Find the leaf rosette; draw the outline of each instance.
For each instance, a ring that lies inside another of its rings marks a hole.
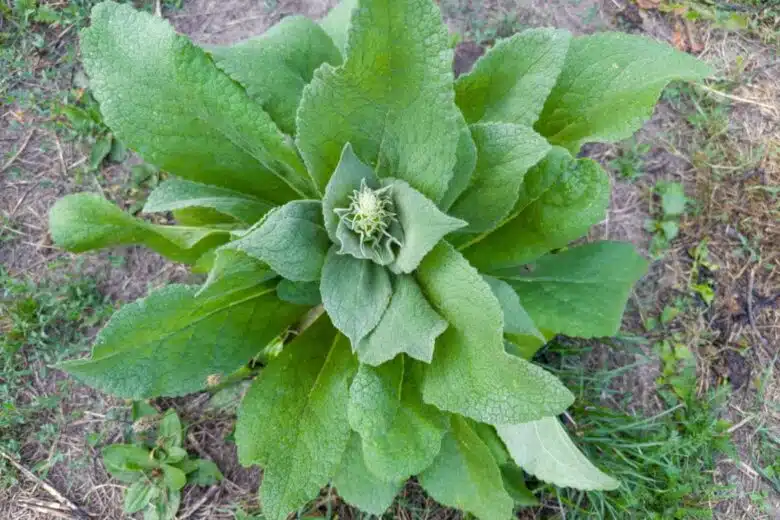
[[[608,33],[575,37],[562,30],[532,29],[496,43],[465,76],[454,79],[449,35],[432,0],[345,0],[318,23],[299,16],[287,17],[263,35],[232,46],[199,48],[158,18],[109,1],[96,6],[81,40],[85,68],[107,124],[119,139],[170,175],[149,197],[144,213],[171,212],[177,225],[158,225],[128,214],[95,194],[65,196],[50,212],[51,233],[56,244],[73,252],[140,243],[207,276],[202,286],[170,285],[120,309],[97,336],[91,357],[62,364],[72,376],[114,395],[133,399],[180,395],[205,389],[211,381],[236,379],[260,359],[265,367],[243,399],[235,435],[242,464],[264,466],[262,500],[266,517],[283,519],[332,482],[347,501],[368,512],[382,515],[406,479],[414,474],[435,499],[486,519],[510,518],[515,505],[536,501],[524,485],[526,473],[553,484],[605,490],[619,485],[582,456],[557,419],[574,398],[558,379],[531,360],[555,334],[588,337],[608,336],[617,332],[629,290],[647,265],[630,245],[608,241],[569,247],[603,217],[609,201],[609,179],[598,164],[576,156],[583,142],[617,140],[631,135],[649,117],[662,88],[671,80],[698,80],[710,72],[704,64],[669,47],[634,36]]]

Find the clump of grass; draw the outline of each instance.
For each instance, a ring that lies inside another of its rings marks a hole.
[[[720,417],[730,391],[724,386],[698,397],[694,391],[684,398],[665,385],[658,390],[665,409],[652,415],[625,413],[629,394],[622,390],[623,398],[609,389],[613,380],[631,370],[634,366],[588,373],[584,367],[591,348],[580,344],[574,345],[559,342],[550,346],[545,354],[558,374],[579,398],[570,412],[570,432],[582,451],[603,470],[622,481],[621,488],[611,492],[591,491],[586,492],[547,486],[542,489],[549,508],[565,509],[565,519],[619,519],[638,518],[655,520],[712,518],[713,506],[730,497],[730,489],[718,483],[715,475],[717,462],[722,457],[736,457],[736,451],[730,439],[729,429],[731,424]],[[606,395],[620,404],[620,410],[602,404]],[[679,376],[693,378],[688,384],[695,388],[695,373],[685,372]]]
[[[57,408],[63,395],[43,393],[36,386],[37,381],[46,382],[54,374],[50,366],[87,348],[90,332],[110,314],[111,307],[101,294],[93,280],[70,278],[57,282],[37,282],[27,279],[14,279],[0,266],[0,372],[0,450],[17,455],[29,438],[41,442],[57,434],[57,426],[49,421],[50,411]],[[0,490],[15,483],[15,474],[0,457]]]

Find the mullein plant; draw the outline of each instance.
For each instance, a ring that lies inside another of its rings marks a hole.
[[[530,359],[555,334],[594,338],[616,334],[629,292],[647,266],[630,244],[606,241],[568,247],[604,217],[610,194],[609,178],[596,162],[576,156],[583,142],[613,142],[631,136],[651,114],[662,89],[671,80],[699,80],[711,72],[705,64],[664,44],[616,32],[575,37],[560,29],[532,29],[497,42],[466,75],[453,79],[450,37],[432,0],[347,0],[318,22],[291,15],[259,37],[225,47],[199,48],[161,19],[109,1],[96,6],[81,40],[84,65],[107,126],[145,160],[172,174],[150,194],[143,213],[173,212],[177,225],[157,225],[127,214],[96,194],[64,196],[50,212],[51,234],[58,245],[72,252],[139,243],[208,275],[203,285],[168,285],[119,310],[97,336],[91,358],[63,363],[60,368],[95,388],[129,400],[186,395],[235,378],[260,358],[264,366],[241,402],[235,436],[241,463],[264,467],[261,497],[265,517],[282,520],[331,483],[346,501],[369,513],[383,514],[410,475],[416,477],[432,498],[487,520],[511,518],[515,506],[534,503],[525,477],[581,489],[612,489],[620,484],[600,471],[579,452],[557,418],[575,399],[559,380]]]

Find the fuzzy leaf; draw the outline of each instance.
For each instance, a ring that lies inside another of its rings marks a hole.
[[[249,225],[253,224],[274,207],[272,204],[242,193],[214,186],[174,178],[165,181],[152,191],[143,209],[144,213],[172,211],[190,208],[210,208],[222,214],[233,217]]]
[[[447,243],[443,241],[422,262],[417,272],[418,281],[431,304],[449,323],[448,329],[438,338],[433,361],[427,368],[423,385],[423,399],[443,410],[461,414],[481,422],[492,424],[505,424],[533,420],[563,411],[572,403],[574,397],[555,377],[535,365],[505,352],[502,339],[503,316],[501,307],[488,285],[474,268]]]
[[[136,482],[142,477],[145,470],[155,469],[159,467],[159,463],[150,456],[149,450],[138,446],[126,444],[117,444],[107,446],[102,450],[103,464],[107,472],[116,479],[128,483]]]
[[[520,200],[515,210],[496,230],[488,233],[481,240],[474,242],[464,250],[464,255],[472,264],[483,272],[492,273],[499,269],[516,267],[529,262],[556,248],[562,247],[587,233],[589,228],[603,219],[609,203],[610,193],[609,177],[597,163],[589,159],[580,159],[568,167],[558,176],[558,180],[531,202],[519,210]],[[548,178],[548,172],[539,172],[555,165],[555,161],[546,160],[527,174],[526,180],[533,183],[539,178]]]
[[[358,6],[358,0],[341,0],[336,6],[332,8],[324,18],[319,22],[323,29],[330,37],[343,56],[346,56],[346,51],[348,32],[351,25],[352,12]]]
[[[612,336],[618,331],[629,293],[634,283],[646,272],[647,263],[629,243],[603,241],[585,245],[542,257],[531,266],[530,270],[517,269],[513,274],[501,275],[516,291],[520,301],[537,326],[543,329],[572,336],[587,337]]]
[[[99,195],[86,193],[67,195],[59,200],[52,208],[49,215],[50,233],[54,242],[66,250],[77,253],[102,248],[134,244],[142,244],[171,259],[185,263],[193,263],[206,252],[226,242],[230,238],[226,231],[215,229],[180,226],[168,226],[154,225],[133,217]]]
[[[256,379],[243,401],[240,409],[236,431],[236,441],[239,451],[239,459],[243,465],[259,464],[265,469],[261,491],[264,516],[272,520],[282,520],[317,494],[322,486],[326,485],[339,466],[350,435],[346,412],[349,395],[348,382],[354,373],[355,367],[346,339],[338,334],[326,317],[322,316],[291,343],[264,370],[262,376]]]
[[[463,231],[470,232],[482,232],[493,228],[512,211],[518,197],[518,193],[526,171],[542,159],[551,148],[545,139],[528,127],[510,123],[479,123],[471,126],[471,131],[477,150],[478,160],[469,186],[450,208],[449,213],[469,223]]]
[[[160,422],[158,429],[158,441],[162,443],[162,447],[166,449],[176,448],[180,448],[183,440],[182,427],[179,417],[172,409],[171,411],[166,412]]]
[[[367,469],[364,461],[361,441],[359,435],[353,432],[338,468],[333,478],[333,482],[340,496],[347,502],[363,511],[380,517],[390,506],[396,496],[403,486],[403,481],[391,482],[386,482],[378,478]]]
[[[211,486],[224,479],[224,477],[218,467],[213,461],[201,459],[195,459],[196,469],[188,475],[188,482],[201,486]]]
[[[392,359],[400,353],[405,353],[414,358],[429,364],[433,357],[435,339],[447,328],[447,323],[431,308],[417,283],[411,275],[399,275],[393,278],[393,293],[389,304],[379,323],[373,331],[359,342],[356,348],[357,355],[361,363],[376,366]]]
[[[360,187],[361,181],[365,180],[368,186],[374,188],[379,187],[379,181],[372,169],[360,160],[355,154],[351,145],[347,143],[342,150],[340,160],[327,185],[322,202],[324,223],[331,241],[337,244],[341,244],[338,234],[339,218],[334,210],[338,208],[345,208],[349,206],[351,194]]]
[[[324,65],[316,71],[312,82],[305,88],[298,114],[298,147],[317,185],[323,190],[339,161],[343,146],[349,142],[363,161],[376,167],[379,176],[390,176],[404,180],[436,203],[444,195],[455,165],[459,117],[452,89],[452,56],[447,29],[442,22],[438,7],[428,0],[363,0],[352,17],[346,62],[340,68]]]
[[[59,367],[89,385],[116,396],[133,399],[182,395],[204,389],[209,375],[225,375],[235,371],[302,314],[306,308],[279,301],[271,283],[209,299],[196,299],[197,287],[170,285],[153,292],[147,297],[127,305],[113,315],[96,339],[91,358],[61,363]]]
[[[298,200],[290,202],[268,214],[261,222],[240,239],[230,243],[226,248],[240,250],[266,263],[284,278],[295,281],[315,281],[320,278],[320,274],[330,242],[322,221],[322,207],[320,201]]]
[[[81,33],[81,49],[92,92],[98,101],[106,123],[122,141],[150,162],[169,172],[191,180],[253,194],[278,204],[311,193],[312,188],[304,167],[292,145],[287,142],[268,114],[249,98],[245,91],[217,68],[207,54],[180,35],[162,18],[134,10],[130,5],[104,2],[92,8],[91,27]]]
[[[615,32],[595,34],[573,38],[556,84],[546,101],[543,112],[534,128],[553,144],[563,146],[575,154],[583,142],[615,142],[631,136],[650,116],[664,86],[672,80],[699,80],[711,74],[713,70],[704,63],[663,43],[654,42],[644,37]]]
[[[492,121],[530,126],[536,122],[547,98],[563,66],[571,36],[567,31],[552,29],[531,29],[501,40],[476,62],[470,72],[458,78],[455,84],[456,102],[469,123]]]
[[[162,469],[165,483],[170,488],[177,491],[182,489],[187,484],[187,478],[185,473],[180,469],[168,464],[162,464]]]
[[[546,417],[540,420],[521,424],[507,425],[498,425],[496,429],[516,463],[529,473],[544,481],[559,486],[587,490],[610,490],[619,487],[619,482],[601,472],[577,449],[556,417]]]
[[[501,465],[500,469],[504,486],[505,489],[515,502],[515,504],[524,507],[530,507],[539,505],[539,501],[527,487],[525,481],[525,475],[522,469],[512,462]]]
[[[513,288],[505,281],[488,276],[482,276],[490,287],[501,306],[504,319],[504,335],[515,344],[523,347],[527,350],[540,348],[546,343],[546,339],[523,307]],[[530,359],[532,356],[521,356],[525,359]]]
[[[209,49],[218,67],[244,86],[250,97],[260,104],[282,130],[289,135],[295,135],[295,117],[304,86],[311,81],[314,72],[323,62],[336,66],[342,62],[341,54],[326,32],[312,20],[302,16],[288,16],[260,36],[226,47],[213,47]]]
[[[457,198],[459,197],[468,186],[470,182],[477,163],[477,150],[469,127],[463,118],[462,114],[459,114],[459,138],[456,150],[456,162],[453,172],[453,176],[449,184],[446,193],[438,205],[444,210],[449,209]]]
[[[207,299],[225,296],[232,293],[239,293],[244,290],[255,287],[271,279],[276,278],[276,274],[271,271],[267,265],[239,250],[225,249],[220,249],[215,252],[214,262],[209,271],[207,280],[198,292],[197,297],[201,299]]]
[[[355,349],[359,342],[376,327],[389,303],[392,293],[390,277],[385,269],[369,260],[360,260],[348,255],[337,254],[335,246],[328,252],[322,272],[322,278],[320,288],[324,307],[336,327],[349,338]]]
[[[378,367],[361,365],[351,385],[348,412],[350,427],[361,435],[365,463],[370,472],[386,482],[398,482],[418,473],[430,465],[439,451],[442,437],[448,426],[448,417],[432,406],[423,403],[419,391],[422,368],[400,356]]]
[[[444,436],[442,443],[441,452],[432,465],[419,476],[420,483],[431,496],[441,503],[467,511],[482,519],[509,520],[512,516],[514,504],[512,499],[503,488],[501,473],[488,448],[463,418],[455,416],[452,420],[452,430]]]
[[[319,282],[293,282],[286,279],[282,279],[277,286],[277,295],[282,300],[299,305],[314,306],[321,304],[322,300],[320,293]]]

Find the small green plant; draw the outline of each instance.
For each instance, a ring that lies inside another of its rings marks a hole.
[[[611,168],[618,172],[621,178],[631,181],[636,180],[644,174],[644,156],[650,151],[650,145],[646,143],[640,143],[634,138],[632,138],[622,144],[619,150],[619,155],[614,159],[610,163]]]
[[[74,377],[114,395],[134,399],[188,394],[257,372],[258,358],[264,366],[240,404],[235,438],[241,463],[263,466],[263,516],[279,520],[303,506],[330,482],[349,503],[373,514],[382,514],[411,475],[437,500],[486,519],[510,518],[516,505],[536,501],[525,487],[526,473],[556,485],[608,490],[620,485],[581,455],[557,418],[575,398],[556,377],[528,360],[554,335],[597,337],[616,334],[631,286],[645,271],[646,263],[629,244],[603,242],[567,247],[603,219],[609,200],[609,178],[597,162],[576,158],[583,142],[627,139],[650,115],[664,85],[672,79],[695,80],[707,75],[710,68],[668,46],[620,33],[575,37],[563,30],[533,29],[499,42],[465,75],[453,80],[451,39],[432,0],[352,0],[341,3],[319,24],[302,17],[288,17],[260,37],[228,47],[198,48],[160,19],[108,1],[96,7],[81,41],[85,67],[108,128],[149,162],[174,175],[152,191],[143,212],[172,212],[179,225],[165,227],[132,217],[94,194],[70,195],[57,203],[50,214],[51,234],[58,245],[75,252],[123,244],[142,244],[209,275],[202,286],[171,285],[121,309],[99,334],[91,358],[61,364]]]
[[[145,520],[174,520],[181,501],[181,489],[188,484],[206,486],[218,483],[223,477],[215,462],[190,456],[183,447],[183,431],[179,416],[171,409],[161,415],[151,405],[137,401],[133,406],[134,431],[137,442],[130,444],[117,444],[106,446],[102,452],[105,469],[115,478],[130,485],[125,494],[124,510],[129,515],[143,510]],[[150,432],[157,433],[151,437]]]
[[[679,223],[689,201],[685,194],[683,186],[680,182],[664,181],[658,181],[653,191],[660,203],[657,212],[658,216],[654,219],[646,222],[646,230],[654,234],[650,246],[650,252],[653,257],[660,257],[679,233]]]

